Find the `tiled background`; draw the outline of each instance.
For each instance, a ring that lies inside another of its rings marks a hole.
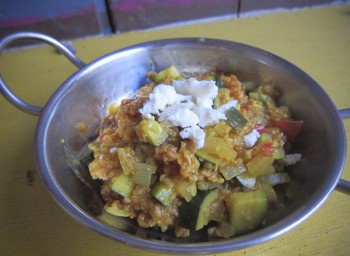
[[[173,25],[179,22],[183,22],[198,21],[202,19],[228,17],[238,18],[247,15],[254,15],[255,11],[269,11],[274,10],[299,8],[331,4],[338,2],[348,2],[345,0],[73,0],[0,0],[0,37],[13,32],[20,31],[35,31],[45,33],[60,39],[70,39],[87,36],[104,35],[114,33],[121,33],[133,30],[150,29],[158,26]]]

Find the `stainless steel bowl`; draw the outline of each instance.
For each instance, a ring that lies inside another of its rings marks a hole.
[[[176,253],[215,253],[245,248],[272,239],[294,228],[317,210],[335,188],[350,193],[350,183],[340,179],[344,165],[346,154],[346,137],[342,119],[350,116],[350,109],[338,111],[326,92],[310,77],[306,73],[287,61],[266,51],[238,43],[220,40],[203,38],[181,38],[148,42],[119,50],[102,57],[86,65],[60,43],[54,39],[44,35],[35,33],[17,33],[4,38],[0,43],[0,51],[14,41],[24,39],[33,39],[46,42],[57,48],[80,69],[64,82],[56,91],[43,108],[28,104],[13,94],[0,76],[0,89],[3,95],[18,108],[31,114],[40,115],[35,138],[35,152],[38,169],[48,190],[61,207],[79,222],[115,240],[137,247],[161,252]],[[109,104],[129,96],[147,81],[145,75],[149,70],[158,71],[165,68],[171,64],[176,65],[183,73],[200,73],[217,69],[235,73],[243,81],[267,82],[277,87],[281,93],[278,104],[285,105],[290,108],[295,118],[304,120],[304,126],[294,146],[295,151],[303,153],[303,160],[289,170],[293,177],[301,186],[296,198],[288,204],[285,210],[271,212],[264,227],[252,233],[227,239],[209,239],[200,232],[188,238],[176,238],[170,233],[160,233],[151,229],[141,229],[131,220],[95,213],[101,203],[86,169],[79,165],[77,158],[94,133],[107,109]],[[82,133],[75,129],[76,122],[88,123],[88,133]],[[90,207],[93,201],[95,211]]]

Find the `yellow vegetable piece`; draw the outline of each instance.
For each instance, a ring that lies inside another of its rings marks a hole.
[[[124,173],[126,175],[132,175],[135,171],[135,154],[132,148],[128,147],[124,148],[118,148],[117,150],[117,154],[121,165]]]
[[[245,192],[233,193],[230,195],[229,210],[229,219],[232,226],[235,234],[241,234],[249,232],[255,230],[262,222],[267,214],[268,204],[267,196],[265,190],[260,190]]]
[[[176,197],[176,193],[175,188],[173,183],[169,182],[158,181],[153,187],[151,191],[152,195],[161,203],[166,206],[170,205],[172,202]]]
[[[132,177],[132,181],[136,184],[144,186],[149,187],[151,183],[152,174],[155,173],[157,167],[156,165],[138,162],[135,162],[135,173]]]
[[[125,175],[126,174],[121,174],[112,178],[108,185],[109,188],[115,192],[123,196],[128,198],[131,194],[133,190],[134,186],[134,184],[129,176]]]
[[[148,119],[143,119],[139,124],[136,129],[136,133],[138,137],[141,142],[147,142],[155,146],[158,146],[164,142],[167,137],[168,132],[168,128],[164,125],[154,120]]]
[[[230,101],[232,98],[230,94],[230,90],[227,88],[220,88],[216,97],[214,100],[214,108],[216,109],[222,105]]]
[[[181,75],[179,71],[174,65],[170,65],[169,67],[163,70],[156,74],[155,78],[155,82],[158,83],[163,83],[170,84],[173,80],[180,79],[181,79]]]
[[[207,153],[207,154],[216,156],[219,158],[224,159],[228,161],[232,161],[236,158],[237,154],[235,150],[229,146],[225,140],[217,137],[208,137],[206,139],[204,147],[197,151]]]
[[[180,180],[176,183],[175,188],[177,193],[183,197],[186,201],[187,202],[191,201],[191,200],[197,193],[197,187],[195,182],[189,182],[184,180]]]
[[[129,215],[127,211],[123,209],[118,208],[117,204],[114,201],[110,206],[106,204],[104,207],[105,210],[110,214],[121,217],[128,217]]]
[[[266,193],[268,202],[273,205],[277,205],[278,201],[278,197],[276,192],[272,186],[268,184],[261,184],[260,186],[265,192]]]
[[[272,166],[274,159],[274,157],[267,157],[259,155],[256,155],[251,161],[246,164],[246,166],[250,174],[254,176],[266,175],[275,172],[275,170],[273,166]]]
[[[229,180],[236,176],[241,174],[247,170],[245,166],[243,165],[230,165],[232,166],[228,166],[219,168],[220,173],[224,176],[225,180]]]

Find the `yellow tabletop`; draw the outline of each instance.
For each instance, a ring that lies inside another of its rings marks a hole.
[[[350,5],[340,5],[324,8],[316,8],[290,12],[273,13],[268,15],[217,21],[139,32],[134,32],[99,38],[89,38],[73,41],[78,56],[87,63],[109,52],[137,43],[155,39],[177,37],[208,37],[225,39],[249,44],[267,50],[288,60],[307,72],[328,92],[338,108],[350,107]],[[0,255],[140,255],[160,255],[155,253],[141,250],[113,241],[81,225],[61,209],[47,192],[38,174],[34,158],[33,139],[38,118],[21,112],[8,103],[4,98],[0,97],[0,180]],[[227,252],[219,255],[350,255],[350,197],[339,192],[334,191],[324,205],[306,221],[288,233],[268,242],[234,252]],[[48,98],[65,79],[76,70],[65,58],[57,54],[52,48],[44,46],[7,53],[1,57],[0,66],[3,76],[14,92],[24,99],[31,103],[43,106]],[[347,160],[342,178],[350,180],[350,153],[347,153]],[[344,120],[348,137],[347,141],[350,145],[350,120]]]

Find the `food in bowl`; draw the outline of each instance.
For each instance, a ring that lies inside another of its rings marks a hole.
[[[293,120],[288,107],[275,105],[279,92],[271,85],[239,81],[237,76],[216,71],[211,73],[186,75],[181,73],[174,65],[156,73],[151,71],[147,74],[150,82],[138,90],[132,98],[122,100],[121,104],[111,104],[99,128],[97,138],[88,145],[93,152],[95,159],[88,165],[92,178],[102,180],[101,194],[105,202],[104,210],[113,215],[135,219],[140,227],[159,229],[164,232],[171,229],[177,237],[188,237],[193,232],[206,229],[209,236],[226,238],[250,232],[262,226],[270,208],[281,205],[274,187],[292,182],[287,166],[295,164],[301,160],[302,155],[289,153],[292,144],[301,129],[303,121]]]

